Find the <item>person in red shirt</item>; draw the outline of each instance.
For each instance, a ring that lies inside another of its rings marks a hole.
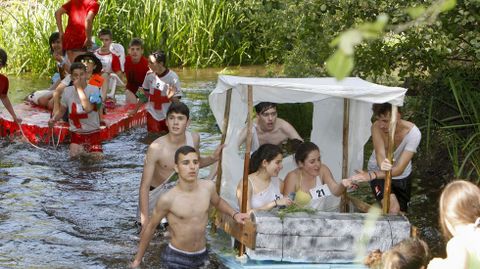
[[[137,103],[137,99],[136,94],[138,88],[141,88],[146,75],[149,70],[147,58],[143,56],[143,41],[139,38],[133,38],[129,44],[128,53],[125,63],[125,74],[127,81],[125,94],[127,103]]]
[[[72,63],[76,56],[83,53],[93,45],[91,40],[92,34],[93,21],[99,10],[99,5],[97,0],[70,0],[59,8],[55,13],[56,22],[64,50],[65,50],[70,61]],[[67,14],[69,18],[65,31],[63,31],[62,16],[63,14]]]
[[[16,116],[15,112],[11,103],[7,95],[9,87],[9,82],[8,78],[4,75],[0,73],[0,99],[5,107],[12,117],[14,121],[15,122],[19,124],[23,121],[22,120]],[[7,54],[4,50],[0,48],[0,69],[6,66],[7,64]]]

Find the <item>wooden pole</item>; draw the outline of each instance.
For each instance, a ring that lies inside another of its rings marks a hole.
[[[393,165],[393,159],[394,141],[395,131],[396,127],[398,110],[397,106],[392,105],[390,122],[389,125],[388,146],[387,151],[387,157]],[[386,171],[384,186],[383,209],[383,214],[389,214],[390,204],[391,183],[392,177],[391,170]]]
[[[228,89],[227,92],[226,99],[223,122],[222,131],[221,141],[221,145],[225,144],[226,137],[228,129],[229,123],[230,112],[231,102],[232,89]],[[218,195],[220,195],[221,185],[222,175],[223,173],[222,168],[223,150],[221,151],[218,163],[217,171],[216,184],[216,191]],[[211,227],[211,232],[214,233],[216,232],[216,225],[214,225],[215,222],[213,221]],[[216,209],[214,209],[213,219],[214,220],[218,217],[218,213]]]
[[[242,197],[241,201],[240,210],[242,213],[246,213],[247,206],[248,192],[248,180],[250,156],[251,147],[252,139],[252,119],[253,101],[253,97],[252,86],[248,84],[248,102],[247,125],[247,133],[245,154],[244,161],[244,168],[242,182]],[[239,248],[238,256],[243,256],[245,252],[245,246],[240,243]]]
[[[348,176],[348,172],[349,166],[348,168],[349,151],[348,153],[349,147],[349,124],[350,104],[350,100],[344,97],[344,101],[343,124],[343,145],[342,168],[342,179],[347,178]],[[348,208],[348,198],[345,190],[341,198],[340,208],[340,212],[347,212]]]

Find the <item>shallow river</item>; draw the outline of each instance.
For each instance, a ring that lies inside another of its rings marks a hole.
[[[145,128],[137,128],[124,133],[113,139],[104,143],[104,159],[96,162],[73,160],[68,159],[67,145],[61,145],[55,151],[52,146],[40,145],[49,150],[38,150],[23,142],[0,139],[0,268],[126,268],[136,252],[138,239],[137,229],[134,224],[138,197],[138,188],[143,166],[143,158],[147,148]],[[201,154],[210,154],[221,139],[208,105],[207,98],[210,91],[214,88],[217,76],[217,69],[204,69],[199,71],[183,70],[178,71],[185,94],[184,100],[190,108],[192,121],[191,130],[201,134]],[[438,233],[436,229],[436,192],[426,191],[437,188],[427,181],[416,181],[412,207],[411,221],[418,226],[430,245],[438,250]],[[10,98],[17,104],[31,91],[48,87],[48,81],[35,79],[11,78]],[[157,238],[148,249],[145,258],[147,268],[158,265],[161,251],[165,244],[165,240]],[[255,68],[241,69],[238,74],[247,75],[262,75],[264,68]],[[210,268],[222,268],[212,255]],[[200,171],[204,175],[209,171]]]

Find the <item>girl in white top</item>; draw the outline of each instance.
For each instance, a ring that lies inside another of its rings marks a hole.
[[[447,246],[447,259],[435,258],[428,264],[428,269],[448,268],[469,269],[480,268],[480,188],[472,183],[464,180],[458,180],[452,182],[446,186],[441,195],[439,203],[440,223],[445,239],[449,239]]]
[[[251,212],[254,210],[270,210],[278,206],[284,206],[289,205],[293,202],[289,198],[283,197],[282,193],[283,189],[283,184],[277,176],[283,167],[282,164],[283,157],[280,147],[270,144],[264,144],[256,151],[252,155],[250,160],[248,182],[247,212]],[[241,206],[242,194],[243,185],[241,180],[237,187],[237,197]]]

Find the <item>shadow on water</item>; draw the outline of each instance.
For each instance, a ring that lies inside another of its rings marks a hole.
[[[138,189],[143,167],[143,160],[150,138],[146,138],[146,128],[139,128],[125,132],[114,139],[104,143],[104,158],[96,161],[82,160],[72,160],[68,158],[67,145],[62,145],[56,150],[46,145],[41,146],[49,150],[38,150],[25,143],[13,141],[0,140],[0,229],[0,268],[125,268],[133,258],[137,248],[138,239],[137,228],[134,224],[138,199]],[[220,134],[208,105],[208,94],[215,86],[218,69],[206,69],[204,70],[176,70],[179,74],[186,94],[183,100],[190,107],[192,121],[190,129],[199,133],[201,137],[201,152],[206,155],[214,151],[220,139]],[[436,229],[436,200],[430,189],[438,189],[438,185],[427,180],[422,180],[415,184],[410,218],[414,224],[418,226],[429,244],[439,244],[438,233]],[[21,102],[24,96],[34,90],[48,87],[48,82],[41,80],[11,78],[12,89],[10,93],[15,104]],[[158,267],[161,252],[168,240],[161,237],[156,237],[146,252],[144,268]],[[254,76],[262,75],[265,70],[260,67],[239,70],[239,74]],[[222,268],[212,254],[209,268]],[[201,175],[208,175],[208,170],[202,169]],[[370,197],[369,192],[364,191],[366,197]]]

